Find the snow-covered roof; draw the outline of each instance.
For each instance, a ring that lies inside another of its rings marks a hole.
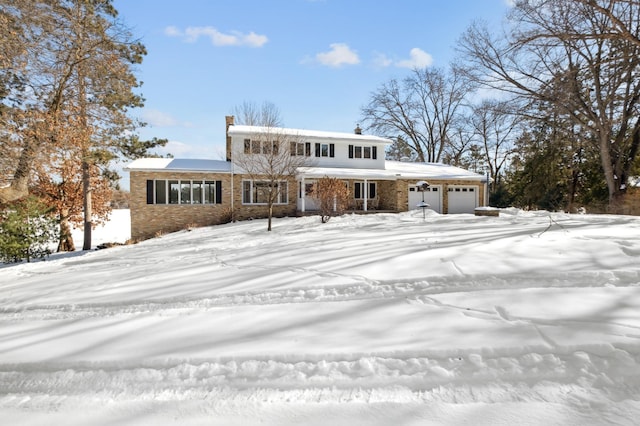
[[[486,176],[457,167],[438,163],[419,163],[392,161],[385,160],[385,169],[403,177],[428,177],[434,179],[455,179],[478,180],[486,180]]]
[[[220,160],[193,159],[158,158],[140,158],[128,164],[125,170],[160,170],[189,171],[218,172],[229,173],[231,170],[231,165],[229,162]]]
[[[393,141],[387,138],[371,135],[365,135],[353,133],[339,132],[334,132],[300,129],[268,127],[237,125],[231,125],[228,131],[230,135],[246,135],[272,133],[273,134],[280,134],[290,136],[294,136],[311,139],[326,139],[347,140],[391,144]]]
[[[485,176],[456,167],[437,163],[411,163],[386,160],[385,163],[385,169],[366,169],[350,168],[316,167],[308,167],[300,169],[299,176],[309,178],[320,178],[326,176],[348,179],[366,178],[369,179],[386,179],[393,180],[407,178],[421,178],[451,180],[472,180],[481,181],[487,178]]]

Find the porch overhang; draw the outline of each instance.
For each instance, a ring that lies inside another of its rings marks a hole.
[[[401,178],[401,174],[381,169],[367,169],[345,168],[311,167],[299,168],[296,176],[298,180],[303,179],[319,179],[325,177],[344,179],[352,179],[361,180],[365,179],[369,180],[373,179],[380,180],[396,180]]]

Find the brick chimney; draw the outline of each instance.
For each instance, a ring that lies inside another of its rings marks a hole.
[[[359,126],[359,124],[357,124],[356,128],[354,130],[355,134],[360,135],[362,134],[362,130]]]
[[[231,161],[232,151],[231,142],[231,138],[228,131],[230,126],[234,125],[234,116],[225,116],[226,132],[226,161]]]

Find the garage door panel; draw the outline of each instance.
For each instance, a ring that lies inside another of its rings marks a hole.
[[[424,201],[428,204],[430,209],[438,213],[442,213],[442,187],[438,185],[429,187],[424,193]],[[418,209],[417,205],[422,202],[422,197],[423,193],[419,191],[414,187],[409,187],[409,199],[408,197],[409,204],[409,210],[413,210]]]
[[[452,214],[463,213],[473,213],[475,208],[478,206],[478,187],[453,186],[448,186],[448,213]]]

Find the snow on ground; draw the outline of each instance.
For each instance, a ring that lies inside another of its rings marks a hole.
[[[563,425],[638,424],[640,407],[640,218],[625,216],[556,214],[502,209],[500,217],[431,214],[423,221],[421,212],[338,217],[323,225],[317,217],[276,219],[270,234],[263,219],[175,233],[129,246],[52,256],[48,261],[0,267],[0,418],[3,424],[56,424],[387,425]],[[129,236],[127,211],[117,211],[109,225],[94,232],[94,244],[125,241]]]

